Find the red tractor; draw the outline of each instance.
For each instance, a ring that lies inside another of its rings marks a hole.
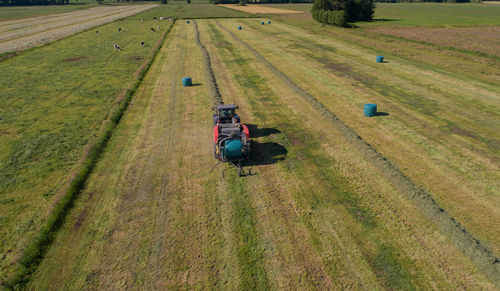
[[[240,118],[235,111],[239,107],[233,104],[227,105],[219,105],[214,109],[215,113],[213,116],[214,128],[213,134],[214,136],[214,156],[220,162],[228,162],[237,167],[239,176],[242,176],[242,170],[243,162],[249,159],[250,147],[250,140],[248,127],[240,122]]]

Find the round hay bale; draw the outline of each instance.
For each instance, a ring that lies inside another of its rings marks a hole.
[[[238,26],[238,30],[242,30],[242,26]]]
[[[364,104],[364,115],[368,117],[372,117],[377,115],[377,105],[375,104]]]
[[[271,20],[268,20],[268,24],[271,24]]]
[[[264,25],[266,23],[263,21],[262,20],[261,25]]]
[[[186,77],[182,79],[183,85],[184,86],[192,86],[192,78],[190,77]]]
[[[188,20],[185,22],[189,24],[191,22]]]
[[[384,61],[384,57],[382,56],[377,56],[376,58],[376,62],[379,63],[383,63]]]

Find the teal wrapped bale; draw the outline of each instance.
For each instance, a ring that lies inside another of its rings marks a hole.
[[[372,117],[377,115],[377,105],[375,104],[365,104],[364,107],[364,115],[368,117]]]
[[[242,157],[242,145],[240,140],[230,140],[225,142],[224,151],[223,149],[224,157],[224,158],[229,159],[237,159]]]
[[[189,24],[191,22],[188,20],[185,22]]]
[[[379,63],[383,63],[384,61],[384,57],[382,56],[377,56],[376,58],[376,62]]]
[[[261,25],[264,25],[266,23],[263,21],[262,20]]]
[[[192,78],[190,77],[187,77],[183,78],[182,83],[183,81],[183,86],[192,86]]]
[[[238,26],[238,30],[242,30],[242,26]]]
[[[269,19],[268,24],[271,24],[271,21]]]

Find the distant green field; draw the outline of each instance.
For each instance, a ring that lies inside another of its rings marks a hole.
[[[93,4],[87,3],[89,4],[80,4],[62,5],[40,6],[32,6],[24,7],[26,6],[4,7],[0,7],[0,21],[10,20],[23,18],[30,17],[40,16],[73,11],[82,9],[86,9],[97,5]]]
[[[484,25],[500,25],[500,5],[496,6],[480,4],[468,4],[420,3],[376,3],[375,16],[375,22],[355,23],[362,27],[369,27],[383,25],[411,26],[461,26]],[[313,4],[266,4],[266,6],[309,12]]]
[[[454,4],[432,3],[377,3],[375,11],[375,26],[381,23],[385,24],[411,26],[461,26],[484,25],[500,25],[500,4],[498,7],[479,4]]]

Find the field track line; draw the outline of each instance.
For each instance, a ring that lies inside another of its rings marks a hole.
[[[441,208],[428,192],[418,186],[395,165],[367,143],[351,128],[343,122],[332,112],[314,97],[296,84],[282,72],[255,50],[248,44],[239,38],[232,32],[215,20],[218,26],[246,48],[272,72],[276,75],[287,85],[295,91],[308,103],[326,119],[330,121],[363,156],[381,170],[386,178],[393,183],[406,197],[414,202],[424,213],[427,218],[435,223],[440,229],[445,234],[452,240],[455,246],[470,258],[470,259],[478,268],[482,272],[498,286],[500,286],[500,260],[490,251],[485,247],[461,225],[443,209]]]
[[[195,35],[197,44],[203,53],[204,64],[206,72],[207,80],[209,84],[212,97],[214,106],[224,103],[219,89],[216,80],[212,67],[211,62],[210,56],[205,46],[201,43],[199,31],[197,22],[194,19]]]

